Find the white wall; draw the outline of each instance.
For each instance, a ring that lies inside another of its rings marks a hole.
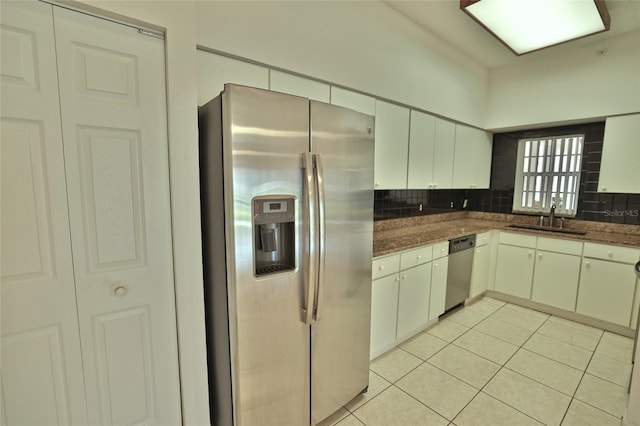
[[[577,121],[640,111],[640,31],[635,31],[608,41],[586,46],[571,54],[566,54],[566,50],[559,50],[559,54],[549,59],[524,62],[491,71],[489,88],[487,128],[491,130],[505,130],[516,127]],[[595,51],[607,48],[606,54],[599,56]]]
[[[477,126],[484,126],[485,121],[488,79],[487,70],[443,41],[427,34],[413,23],[382,3],[377,1],[319,2],[243,2],[218,1],[197,3],[197,37],[199,45],[285,69],[423,109],[448,118]]]

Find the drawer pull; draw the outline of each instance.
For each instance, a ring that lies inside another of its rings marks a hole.
[[[380,271],[384,270],[384,265],[380,265],[378,268],[379,272]]]
[[[421,255],[417,255],[416,259],[417,258],[419,260],[423,257]]]

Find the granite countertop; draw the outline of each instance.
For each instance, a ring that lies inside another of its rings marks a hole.
[[[539,216],[531,216],[474,212],[456,212],[442,214],[388,220],[375,222],[374,227],[373,256],[376,257],[451,239],[497,229],[506,230],[510,232],[607,244],[620,245],[640,248],[640,226],[634,225],[622,225],[588,221],[566,220],[563,230],[586,232],[582,235],[510,227],[510,225],[536,226]]]

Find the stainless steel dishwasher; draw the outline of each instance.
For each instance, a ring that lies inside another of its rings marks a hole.
[[[476,234],[450,240],[449,246],[448,270],[445,303],[445,312],[465,301],[469,296],[473,257],[473,247],[475,246]]]

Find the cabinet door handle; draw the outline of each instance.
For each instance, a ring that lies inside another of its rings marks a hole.
[[[531,256],[533,254],[531,250],[529,251],[528,252],[528,256]]]
[[[380,265],[378,268],[379,272],[380,271],[384,270],[384,265]]]
[[[590,262],[588,261],[589,260],[585,261],[585,266],[588,267],[590,266]]]
[[[123,286],[119,286],[114,289],[114,294],[117,296],[121,297],[126,295],[127,293],[127,288]]]
[[[376,181],[378,182],[375,182],[374,186],[377,187],[381,186],[380,185],[380,182]]]
[[[419,260],[423,257],[421,255],[417,255],[416,259]]]
[[[405,275],[404,273],[402,276],[402,279],[406,279],[407,277],[406,273]]]
[[[608,253],[608,255],[610,258],[613,257],[613,254],[611,250],[609,250]]]
[[[438,266],[438,264],[436,263],[434,263],[434,268],[437,268]]]
[[[397,275],[394,280],[395,282],[399,282],[400,280],[400,279]]]
[[[543,255],[542,257],[542,253],[538,253],[538,258],[541,259],[542,259]]]

